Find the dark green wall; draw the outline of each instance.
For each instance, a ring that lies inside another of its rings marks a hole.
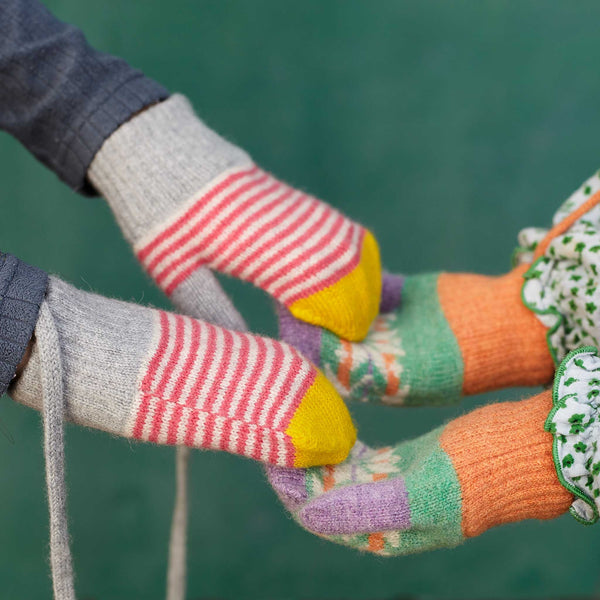
[[[506,269],[520,226],[546,225],[559,202],[600,164],[600,39],[600,4],[593,2],[302,1],[258,0],[47,0],[57,15],[82,27],[95,46],[124,57],[172,89],[186,93],[209,124],[250,151],[259,163],[287,180],[323,197],[377,232],[387,268],[408,273],[439,268],[499,273]],[[587,594],[599,591],[600,529],[582,527],[567,517],[548,523],[524,523],[495,530],[454,550],[391,560],[364,556],[315,538],[297,527],[282,511],[257,464],[224,454],[195,453],[192,468],[189,599],[341,598],[382,599],[406,595],[437,597],[510,597]],[[173,450],[131,443],[71,426],[67,429],[71,525],[81,599],[162,598],[173,480]],[[1,213],[0,247],[61,276],[81,287],[117,297],[166,306],[165,301],[141,273],[102,200],[79,198],[4,134],[0,138]],[[0,406],[0,423],[13,439],[0,435],[0,598],[48,598],[47,527],[39,415],[4,398]],[[364,440],[387,443],[414,436],[476,404],[494,399],[492,395],[467,401],[457,409],[403,410],[358,406],[353,409]],[[250,287],[227,281],[237,303],[256,331],[275,333],[269,301]],[[520,398],[523,390],[502,394],[501,398]]]

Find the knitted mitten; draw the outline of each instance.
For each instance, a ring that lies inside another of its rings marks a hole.
[[[57,341],[51,349],[52,356],[44,358],[36,341],[29,361],[19,379],[9,390],[15,400],[41,410],[43,393],[42,384],[49,371],[61,364],[66,417],[75,422],[126,437],[160,443],[224,450],[273,464],[292,466],[305,466],[342,461],[355,441],[355,432],[349,415],[342,401],[322,374],[293,348],[273,340],[231,331],[194,319],[105,298],[79,290],[51,276],[44,305],[54,321]]]
[[[585,343],[600,346],[600,175],[596,174],[571,196],[555,214],[552,229],[525,229],[520,234],[516,255],[518,264],[509,274],[499,277],[464,274],[438,273],[405,277],[384,275],[380,313],[363,343],[352,343],[322,329],[297,321],[284,309],[280,310],[280,337],[298,348],[322,369],[344,398],[379,401],[396,404],[447,403],[466,395],[512,386],[540,385],[551,381],[555,366],[570,352]]]
[[[326,539],[358,549],[384,555],[400,555],[456,545],[497,525],[527,519],[551,519],[566,512],[574,496],[560,484],[553,464],[552,451],[552,435],[544,430],[544,423],[552,404],[550,391],[523,401],[489,405],[457,419],[417,439],[381,449],[371,449],[358,441],[346,462],[337,465],[302,470],[294,469],[267,468],[270,482],[287,509],[301,526]]]
[[[404,277],[384,274],[381,310],[365,340],[359,343],[352,343],[323,329],[300,322],[284,309],[279,310],[281,338],[294,345],[321,368],[342,396],[348,400],[380,401],[391,404],[440,404],[454,402],[462,396],[510,386],[543,384],[551,380],[554,370],[553,362],[546,343],[546,328],[522,303],[520,295],[525,267],[521,267],[502,277],[489,277],[478,275],[438,273]]]
[[[88,171],[89,180],[107,199],[140,262],[178,306],[196,293],[195,274],[204,265],[254,283],[286,306],[297,318],[326,328],[348,339],[358,340],[363,338],[377,313],[381,287],[380,263],[377,244],[371,233],[313,197],[285,185],[257,167],[246,153],[222,139],[199,120],[185,97],[176,95],[136,116],[110,136],[95,157]]]

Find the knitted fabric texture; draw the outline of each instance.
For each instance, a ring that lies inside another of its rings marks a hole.
[[[50,528],[50,559],[54,596],[55,600],[75,600],[74,574],[69,540],[67,510],[67,492],[65,476],[64,435],[63,427],[65,406],[63,373],[59,339],[53,316],[47,302],[41,305],[39,320],[36,329],[36,345],[39,351],[41,400],[44,425],[44,447]]]
[[[522,303],[520,295],[525,267],[519,267],[501,278],[477,275],[438,273],[405,277],[384,274],[380,312],[363,342],[352,343],[325,330],[299,321],[283,308],[279,310],[280,336],[297,347],[322,369],[344,399],[379,402],[396,405],[444,404],[456,401],[462,396],[517,385],[538,385],[551,381],[554,369],[552,359],[547,349],[544,326]]]
[[[44,448],[50,519],[50,560],[55,598],[70,599],[74,597],[73,571],[67,522],[67,494],[64,470],[64,435],[63,431],[64,407],[62,356],[53,317],[47,303],[43,303],[39,321],[36,314],[47,286],[48,278],[46,274],[9,255],[3,255],[0,278],[4,292],[0,330],[4,344],[4,356],[14,365],[19,364],[37,319],[36,336],[39,351],[41,391],[43,395]],[[176,452],[176,492],[169,552],[167,579],[167,600],[181,600],[185,599],[187,504],[187,465],[189,461],[189,448],[181,445]],[[231,325],[241,330],[246,329],[243,320],[231,304],[210,272],[203,271],[186,291],[193,295],[182,302],[186,311],[198,317],[207,315],[225,325]],[[9,347],[11,336],[14,340]]]
[[[106,138],[124,122],[141,109],[169,96],[166,89],[121,59],[98,51],[91,47],[80,30],[57,19],[38,0],[1,0],[0,5],[0,104],[0,127],[14,136],[35,156],[75,190],[87,194],[94,194],[96,190],[86,181],[86,173],[90,163]]]
[[[222,139],[199,120],[184,97],[176,95],[140,114],[118,129],[104,144],[90,166],[88,177],[107,199],[140,262],[169,296],[174,296],[185,282],[203,265],[253,283],[287,306],[296,317],[331,330],[350,340],[362,340],[377,312],[381,291],[381,271],[377,243],[370,232],[309,195],[285,185],[257,167],[246,153]]]
[[[545,392],[528,400],[485,406],[417,439],[381,449],[372,449],[358,441],[346,462],[337,465],[303,470],[268,468],[269,480],[285,506],[301,526],[326,539],[361,550],[383,555],[400,555],[453,546],[494,526],[526,519],[548,519],[556,517],[568,510],[573,497],[559,482],[553,465],[551,435],[543,430],[543,424],[551,405],[550,392]]]
[[[80,290],[51,277],[47,300],[54,316],[63,361],[66,414],[71,421],[122,436],[163,444],[182,444],[192,447],[225,450],[277,465],[304,466],[342,461],[355,441],[355,432],[347,409],[326,378],[294,349],[273,340],[230,331],[194,319],[104,298]],[[10,394],[18,401],[41,410],[40,363],[38,350],[34,344],[31,358]]]
[[[173,302],[179,312],[198,319],[205,320],[225,328],[237,331],[246,331],[247,327],[243,319],[210,271],[205,268],[200,268],[180,286],[172,296]],[[176,453],[176,487],[170,538],[167,573],[167,600],[184,600],[186,595],[187,530],[188,510],[188,467],[191,454],[188,446],[178,446]]]
[[[0,252],[0,395],[5,393],[16,372],[17,368],[25,353],[38,318],[39,308],[44,297],[48,281],[48,276],[38,268],[30,266],[11,255]]]
[[[50,527],[50,559],[54,596],[55,600],[74,600],[76,596],[68,527],[63,425],[65,416],[62,359],[59,340],[53,316],[47,302],[41,306],[39,319],[36,328],[36,339],[39,350],[41,370],[40,375],[43,400],[44,444]],[[190,448],[180,448],[177,453],[177,481],[176,498],[169,552],[169,562],[167,586],[167,600],[183,600],[185,592],[187,497],[187,480],[186,471]]]
[[[53,277],[48,299],[43,305],[37,328],[37,340],[26,368],[11,390],[12,397],[42,411],[44,418],[44,447],[50,519],[50,550],[54,595],[57,600],[73,600],[75,596],[67,520],[63,420],[67,417],[76,422],[122,435],[131,435],[131,425],[125,426],[131,419],[127,393],[131,391],[131,382],[114,386],[120,376],[131,376],[135,370],[133,362],[136,327],[146,328],[140,314],[153,312],[168,320],[169,315],[78,291]],[[350,448],[356,436],[345,408],[333,393],[333,412],[329,406],[330,385],[317,383],[324,378],[317,373],[313,384],[293,415],[285,433],[292,441],[299,440],[295,463],[300,464],[306,460],[336,460],[336,426],[341,422],[347,436],[346,447]],[[177,451],[177,488],[170,543],[167,579],[167,600],[182,600],[185,596],[187,501],[187,468],[189,449],[182,445]],[[241,451],[253,448],[253,457],[272,459],[268,436],[258,436],[252,427]],[[207,441],[198,422],[203,417],[213,417],[210,440],[214,441],[232,421],[195,411],[199,416],[194,426],[196,435]],[[172,360],[179,352],[171,347],[169,359],[167,349],[154,351],[153,359],[160,355],[164,368],[180,368],[177,381],[180,386],[184,380],[181,363]],[[175,433],[176,441],[182,443],[181,423],[184,410],[178,406],[172,411],[167,438]],[[310,426],[332,423],[334,431],[324,434],[320,431],[321,439],[327,438],[327,451],[318,446],[320,440],[311,435]],[[235,423],[228,430],[228,438],[221,437],[220,449],[232,449],[224,444],[236,440],[233,430],[242,437],[244,424],[237,428]],[[147,412],[168,412],[160,398],[147,398]],[[194,362],[190,348],[200,351],[200,340],[188,341],[186,367]],[[202,295],[189,304],[197,315],[202,312]],[[177,316],[176,330],[183,320],[193,327],[201,326],[199,321]],[[233,314],[224,316],[244,326],[243,321],[233,308]],[[259,418],[264,418],[267,405],[258,403]],[[152,343],[158,338],[165,349],[165,338],[154,331]],[[238,353],[238,364],[248,365],[247,357]],[[281,379],[262,381],[281,388]],[[206,325],[211,329],[210,333],[218,337],[218,328]],[[289,391],[290,375],[282,389]],[[222,360],[231,348],[223,348]],[[275,460],[287,460],[281,452]],[[251,336],[245,336],[246,344],[252,343]],[[271,404],[269,413],[276,409],[276,404]],[[262,357],[253,360],[259,366]],[[52,314],[51,304],[59,317]],[[190,420],[185,431],[188,437]],[[154,417],[152,431],[157,426]],[[231,408],[236,404],[229,398]],[[122,369],[115,371],[115,363]]]

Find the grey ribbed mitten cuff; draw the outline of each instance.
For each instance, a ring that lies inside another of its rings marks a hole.
[[[138,412],[140,375],[149,366],[149,354],[156,343],[156,311],[143,306],[108,298],[78,289],[54,276],[50,276],[45,302],[52,316],[60,347],[54,349],[56,355],[51,362],[62,363],[65,418],[77,424],[103,430],[119,436],[134,437],[131,418]],[[40,411],[43,407],[42,375],[44,367],[41,361],[39,344],[34,343],[27,365],[8,392],[14,400]]]
[[[50,558],[55,598],[74,600],[73,569],[69,543],[66,506],[67,494],[64,475],[63,419],[126,437],[132,436],[132,418],[138,398],[139,374],[154,338],[153,311],[143,307],[105,298],[79,290],[51,276],[49,282],[46,274],[10,257],[0,268],[0,287],[30,300],[16,305],[29,320],[18,330],[23,350],[15,364],[20,361],[34,328],[43,294],[31,295],[38,290],[49,288],[41,308],[36,341],[27,365],[10,390],[13,399],[41,411],[44,418],[44,446],[50,520]],[[244,323],[209,270],[202,270],[194,280],[188,283],[189,313],[198,317],[204,316],[225,326],[244,329]],[[185,537],[180,488],[186,484],[181,466],[178,475],[178,498],[169,572],[169,590],[184,590]],[[188,449],[178,449],[178,462],[187,462]],[[4,309],[0,318],[0,330],[7,322]]]
[[[89,167],[88,178],[108,201],[127,239],[133,244],[146,235],[157,225],[163,223],[178,207],[224,171],[232,167],[252,164],[250,157],[242,150],[231,144],[207,127],[195,114],[190,102],[183,95],[173,95],[168,99],[144,111],[123,125],[106,140]]]
[[[50,276],[46,301],[53,319],[60,343],[55,360],[62,363],[65,416],[71,421],[122,436],[136,396],[138,376],[152,339],[153,325],[151,311],[144,307],[106,298],[79,290],[55,277]],[[11,397],[19,402],[41,411],[43,407],[42,372],[39,344],[35,343],[29,360],[19,378],[9,390]]]
[[[88,172],[88,178],[107,200],[126,238],[133,245],[176,210],[178,206],[224,170],[234,165],[250,163],[250,158],[241,150],[230,144],[208,128],[197,118],[188,100],[180,95],[176,95],[148,109],[119,128],[104,144],[94,159]],[[246,329],[245,323],[208,268],[199,268],[171,294],[171,300],[180,312],[215,323],[226,328],[242,331]]]
[[[177,302],[176,291],[204,265],[252,283],[283,304],[299,319],[324,327],[349,340],[363,340],[378,311],[381,286],[379,249],[372,233],[319,200],[280,181],[254,164],[246,153],[221,138],[198,119],[186,99],[176,95],[138,115],[120,128],[106,141],[90,166],[89,177],[107,199],[142,265],[166,294]]]

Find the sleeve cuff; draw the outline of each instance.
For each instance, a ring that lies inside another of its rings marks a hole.
[[[0,252],[0,395],[4,394],[15,375],[16,370],[24,355],[34,330],[37,320],[40,306],[45,296],[49,276],[44,271],[23,262],[11,255]]]
[[[123,124],[138,112],[169,97],[168,90],[139,71],[134,71],[134,75],[113,89],[108,89],[98,102],[93,105],[74,123],[66,134],[63,144],[64,148],[59,175],[76,191],[88,196],[97,196],[98,192],[88,180],[86,175],[90,164],[106,139]]]

